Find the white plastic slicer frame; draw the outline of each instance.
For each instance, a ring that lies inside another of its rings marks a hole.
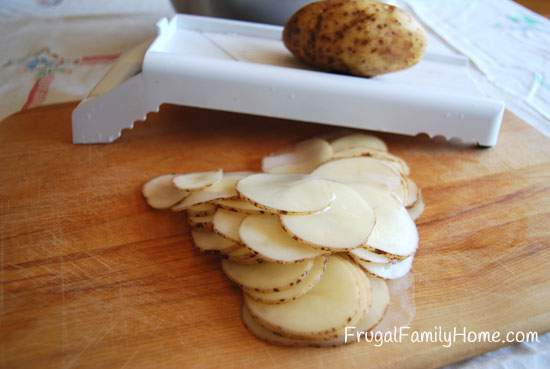
[[[483,97],[469,78],[467,60],[461,57],[428,52],[423,61],[409,70],[368,79],[311,70],[297,62],[284,47],[281,41],[282,27],[186,15],[176,15],[169,21],[165,19],[158,23],[159,34],[152,44],[145,43],[123,56],[87,98],[83,100],[72,113],[73,143],[109,143],[117,139],[124,128],[132,128],[135,120],[144,120],[148,112],[158,111],[160,104],[167,103],[228,111],[411,135],[425,133],[433,137],[439,135],[485,146],[492,146],[496,144],[504,109],[503,103]]]

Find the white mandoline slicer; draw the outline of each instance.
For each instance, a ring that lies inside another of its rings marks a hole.
[[[237,112],[410,135],[423,133],[491,147],[496,144],[504,109],[503,103],[483,97],[468,75],[469,67],[467,59],[460,56],[433,52],[430,48],[422,61],[411,69],[368,79],[311,70],[297,61],[285,48],[281,40],[282,27],[186,15],[176,15],[169,21],[165,19],[158,23],[159,34],[152,44],[143,44],[120,58],[106,76],[72,113],[73,143],[107,143],[116,140],[124,128],[132,128],[135,120],[145,120],[147,112],[158,111],[160,105],[166,103]]]

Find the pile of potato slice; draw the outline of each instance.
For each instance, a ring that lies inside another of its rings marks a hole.
[[[186,212],[195,246],[205,252],[223,254],[222,269],[227,277],[243,289],[243,322],[255,336],[272,343],[296,346],[333,346],[345,343],[345,326],[354,327],[358,331],[369,331],[382,319],[391,300],[385,279],[397,279],[406,275],[411,269],[419,238],[414,220],[419,217],[424,208],[421,191],[410,177],[410,169],[402,159],[389,153],[383,141],[371,135],[357,133],[334,138],[315,138],[299,143],[289,150],[265,157],[262,162],[262,173],[213,171],[196,173],[163,175],[152,179],[143,186],[143,195],[152,208]]]

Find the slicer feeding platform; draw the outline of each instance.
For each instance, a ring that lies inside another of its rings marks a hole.
[[[482,96],[468,75],[468,60],[459,56],[439,54],[428,50],[427,54],[419,64],[407,70],[371,78],[362,78],[312,70],[299,62],[286,50],[281,40],[282,27],[196,16],[176,15],[169,21],[165,19],[158,23],[159,34],[151,45],[143,45],[124,56],[120,60],[87,98],[82,101],[73,113],[73,143],[107,143],[116,140],[124,128],[131,128],[135,120],[143,120],[148,112],[157,111],[161,104],[167,103],[350,127],[411,135],[425,133],[431,136],[441,135],[449,139],[456,138],[486,146],[496,145],[504,108],[503,103]]]

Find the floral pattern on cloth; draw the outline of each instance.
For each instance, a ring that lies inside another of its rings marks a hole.
[[[171,15],[147,14],[86,15],[82,16],[47,16],[39,17],[20,16],[18,12],[24,10],[15,1],[0,2],[0,50],[4,50],[0,54],[0,120],[23,109],[27,109],[41,105],[53,104],[80,100],[86,96],[108,71],[119,54],[155,36],[155,24],[162,17]],[[47,6],[37,5],[35,0],[19,0],[37,7],[53,11],[64,6],[76,7],[77,0],[62,2],[58,5]],[[11,16],[1,15],[9,10],[11,5],[20,9]],[[134,11],[126,1],[125,7],[118,3],[120,10]],[[109,6],[120,2],[119,0],[109,1]],[[89,1],[83,5],[91,6]],[[106,11],[102,8],[97,10]]]
[[[33,74],[35,81],[31,88],[28,92],[27,97],[21,109],[24,110],[41,105],[46,100],[50,86],[55,79],[55,75],[60,73],[67,74],[71,74],[73,65],[79,65],[86,64],[91,65],[103,63],[109,64],[118,58],[119,53],[114,54],[87,56],[74,59],[67,59],[55,53],[51,52],[49,48],[44,48],[36,52],[31,54],[26,57],[16,60],[10,60],[2,66],[7,67],[14,65],[20,65],[25,71]]]

